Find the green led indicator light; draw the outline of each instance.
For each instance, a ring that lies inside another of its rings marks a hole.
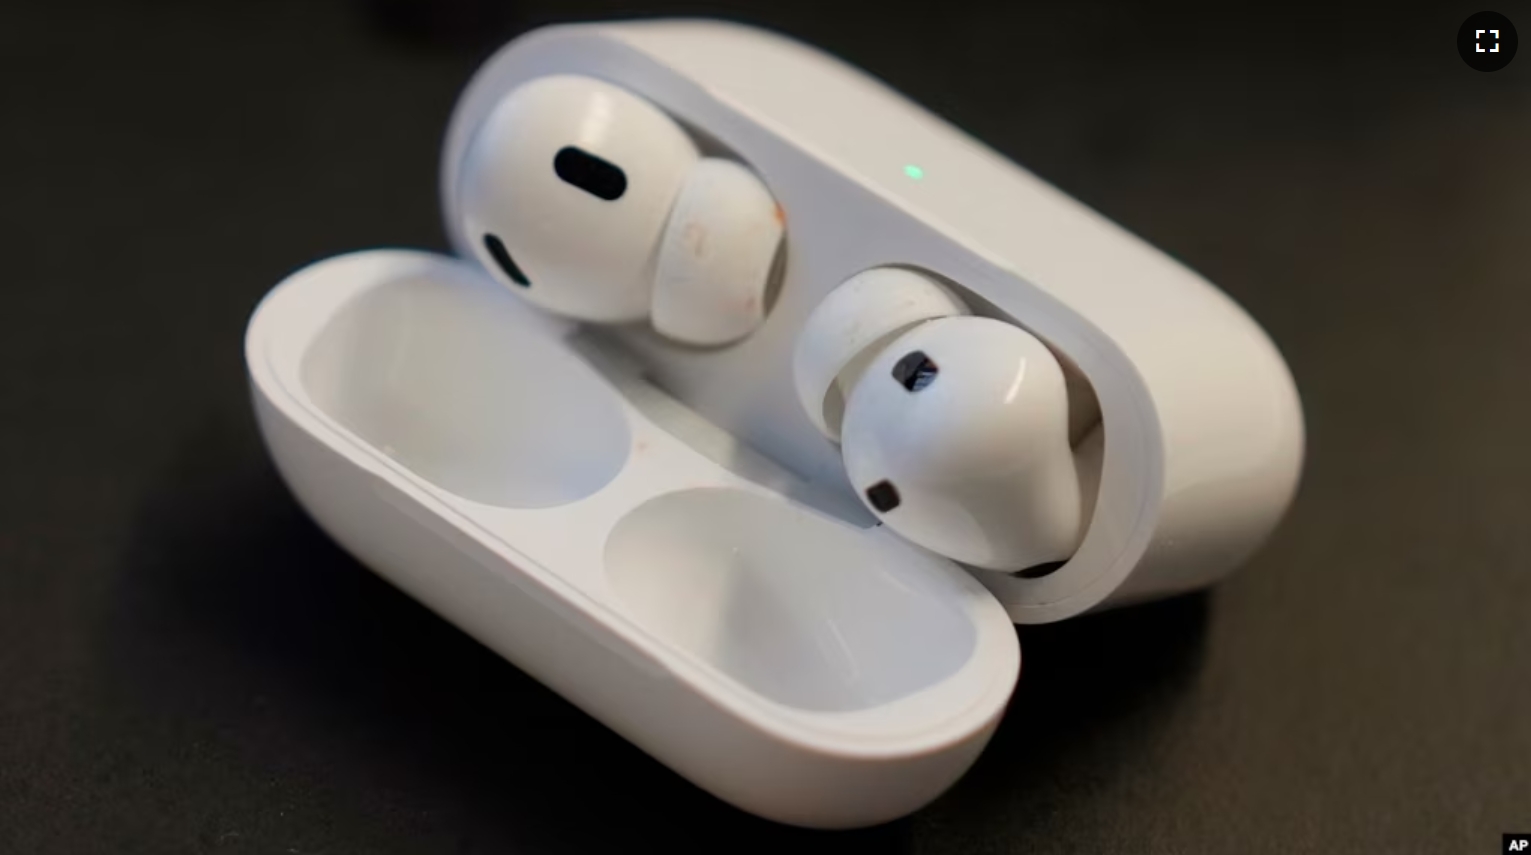
[[[921,180],[924,176],[924,170],[918,166],[913,164],[909,164],[902,167],[906,176],[914,180]]]

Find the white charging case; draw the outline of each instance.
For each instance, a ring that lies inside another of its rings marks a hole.
[[[1019,648],[1012,622],[1042,622],[1203,586],[1236,567],[1272,530],[1294,493],[1304,444],[1300,405],[1287,368],[1266,335],[1239,307],[1199,276],[870,78],[823,53],[763,31],[720,23],[670,21],[549,27],[515,40],[480,69],[458,104],[445,142],[441,187],[456,258],[409,251],[369,251],[326,260],[290,276],[261,303],[248,327],[246,353],[261,430],[283,476],[314,519],[363,562],[701,787],[748,811],[793,824],[845,828],[890,820],[927,804],[969,768],[999,720],[1019,674]],[[1097,399],[1105,455],[1093,517],[1077,555],[1041,579],[967,569],[904,542],[864,512],[846,479],[837,451],[799,407],[790,366],[797,330],[827,292],[859,271],[891,263],[921,267],[957,284],[983,312],[1015,321],[1048,342]],[[785,211],[787,234],[781,288],[764,326],[739,344],[712,350],[673,346],[644,329],[588,330],[541,314],[478,269],[455,212],[458,164],[474,129],[498,99],[532,77],[563,73],[609,79],[642,95],[761,174]]]

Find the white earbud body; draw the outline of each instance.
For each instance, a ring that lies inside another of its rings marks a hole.
[[[1062,369],[1043,343],[1013,324],[981,317],[952,317],[921,323],[885,346],[862,374],[847,403],[842,431],[842,450],[848,474],[866,505],[901,535],[937,553],[979,568],[1012,571],[1068,559],[1080,541],[1083,523],[1081,486],[1068,436],[1068,403]]]
[[[463,216],[481,263],[534,303],[556,313],[584,320],[610,322],[639,320],[649,313],[656,252],[676,197],[699,156],[693,142],[672,120],[651,104],[617,86],[585,77],[553,76],[533,80],[514,90],[486,117],[467,153],[460,177]],[[507,270],[505,255],[515,265]]]
[[[468,149],[460,175],[461,212],[481,263],[511,288],[546,310],[577,319],[596,322],[631,322],[650,316],[659,333],[686,344],[714,346],[736,341],[752,332],[763,321],[771,267],[783,237],[783,213],[765,185],[751,170],[724,158],[703,158],[682,127],[652,104],[617,86],[588,77],[561,75],[534,79],[511,92],[485,118]]]
[[[893,531],[934,552],[983,569],[1017,571],[1068,559],[1080,542],[1094,493],[1081,486],[1081,477],[1098,470],[1098,455],[1080,467],[1070,441],[1070,400],[1065,373],[1051,350],[1031,333],[1004,321],[974,316],[958,293],[932,276],[910,268],[884,267],[863,271],[831,291],[805,320],[793,354],[794,381],[803,410],[826,437],[839,441],[846,472],[862,503]]]

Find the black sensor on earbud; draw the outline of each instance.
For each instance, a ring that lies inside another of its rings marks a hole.
[[[498,266],[517,284],[523,287],[530,287],[529,279],[514,261],[503,243],[495,234],[485,234],[483,240],[485,247]]]
[[[560,179],[606,201],[614,201],[623,195],[627,187],[627,179],[622,169],[611,163],[573,146],[566,146],[558,151],[554,159],[554,170]]]
[[[932,383],[939,372],[939,366],[923,352],[916,350],[905,355],[893,367],[892,376],[910,392],[918,392]]]

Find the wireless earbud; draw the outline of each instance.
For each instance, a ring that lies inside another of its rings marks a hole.
[[[619,87],[593,78],[562,75],[535,79],[513,90],[485,117],[469,144],[460,174],[461,215],[481,263],[509,287],[548,311],[591,322],[626,322],[651,316],[657,332],[696,346],[724,344],[747,335],[763,321],[769,276],[783,233],[782,215],[772,195],[752,171],[728,159],[703,157],[681,126],[651,103]]]
[[[1069,402],[1063,369],[1048,348],[1032,334],[1010,323],[972,315],[952,291],[924,274],[901,268],[879,268],[855,276],[830,294],[808,319],[794,355],[799,395],[813,420],[831,437],[838,435],[847,472],[863,503],[894,531],[925,548],[970,565],[995,570],[1016,570],[1066,560],[1079,545],[1085,517],[1081,476],[1069,438]],[[835,425],[836,395],[843,395],[843,420]]]
[[[923,323],[888,344],[867,367],[847,402],[842,431],[842,450],[847,472],[867,506],[898,533],[927,548],[967,564],[995,570],[1016,570],[1069,558],[1080,540],[1082,503],[1079,479],[1068,439],[1068,409],[1063,372],[1047,348],[1034,336],[1011,324],[983,317],[951,317]]]

